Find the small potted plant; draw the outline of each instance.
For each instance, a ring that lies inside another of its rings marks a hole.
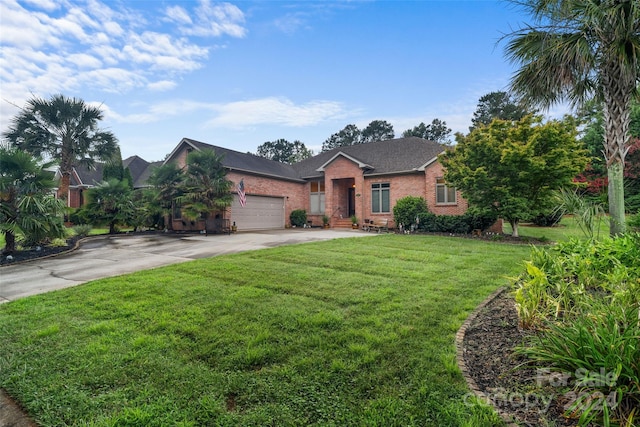
[[[330,219],[329,216],[325,215],[323,215],[322,220],[323,224],[323,228],[328,229],[329,227],[329,223]]]
[[[350,218],[351,220],[353,230],[354,229],[358,229],[358,218],[354,215],[353,214]]]

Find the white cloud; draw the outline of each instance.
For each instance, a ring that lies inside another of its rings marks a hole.
[[[305,104],[297,105],[285,98],[270,97],[270,98],[234,102],[213,107],[218,115],[207,122],[208,126],[218,126],[235,128],[247,126],[266,124],[281,125],[294,127],[311,126],[327,120],[331,120],[345,115],[345,110],[341,103],[330,101],[312,101]]]
[[[298,12],[300,13],[291,13],[284,16],[275,20],[274,19],[274,24],[277,29],[282,32],[288,34],[293,34],[302,28],[309,28],[308,17],[306,13]]]
[[[158,92],[170,90],[176,87],[177,85],[176,81],[163,80],[162,81],[154,82],[147,84],[147,88],[152,91]]]
[[[98,68],[102,66],[102,62],[94,56],[82,53],[77,54],[72,54],[66,57],[67,61],[76,65],[80,68],[88,68],[86,69]]]
[[[198,2],[192,11],[193,20],[183,6],[167,7],[164,14],[182,26],[162,26],[154,15],[144,15],[135,8],[135,3],[113,3],[96,0],[4,0],[0,4],[0,14],[2,21],[0,61],[11,66],[0,69],[3,98],[20,105],[33,94],[40,96],[67,91],[101,91],[111,93],[121,93],[138,88],[156,92],[176,88],[178,76],[200,68],[214,46],[209,41],[195,40],[193,36],[204,37],[216,37],[226,35],[241,37],[245,35],[244,14],[238,7],[228,3],[215,3],[205,0]],[[8,120],[3,107],[0,125],[4,127]]]
[[[166,14],[169,20],[180,24],[184,24],[191,25],[192,21],[185,9],[179,6],[171,6],[166,9]]]
[[[200,0],[199,5],[194,12],[195,18],[192,22],[180,28],[181,32],[186,35],[192,35],[204,37],[209,36],[218,37],[224,35],[228,35],[232,37],[243,38],[246,34],[246,29],[243,25],[245,21],[244,13],[235,5],[227,3],[212,4],[210,0]]]
[[[58,2],[54,0],[25,0],[25,2],[37,8],[45,10],[49,12],[56,10],[59,6]]]
[[[120,115],[113,111],[109,111],[109,116],[115,121],[126,123],[144,123],[159,122],[171,117],[184,116],[214,116],[203,124],[207,127],[217,127],[234,129],[262,125],[279,125],[289,127],[302,127],[315,125],[332,120],[341,119],[353,112],[347,112],[340,102],[322,100],[312,101],[302,104],[295,104],[290,99],[275,97],[233,102],[224,104],[199,102],[188,100],[173,100],[165,101],[148,106],[147,111],[125,115]],[[158,86],[162,87],[166,82],[157,82]],[[171,81],[165,84],[170,85]]]

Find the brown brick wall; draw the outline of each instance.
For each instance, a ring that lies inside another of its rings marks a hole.
[[[340,219],[349,217],[348,206],[348,192],[350,187],[355,189],[355,214],[359,219],[363,218],[362,206],[359,200],[360,189],[363,184],[363,180],[362,171],[356,163],[344,157],[340,156],[327,166],[324,172],[325,176],[325,211],[327,215],[331,217],[331,224]]]
[[[462,196],[460,192],[456,192],[456,204],[452,204],[440,205],[436,203],[436,179],[444,176],[444,169],[441,164],[436,162],[426,168],[424,177],[426,189],[425,196],[429,210],[435,214],[440,215],[461,215],[465,213],[468,208],[468,203]]]
[[[285,223],[289,223],[289,218],[291,211],[298,209],[304,209],[309,210],[309,184],[293,182],[233,171],[227,173],[227,179],[233,182],[232,192],[236,193],[236,187],[240,180],[244,180],[245,193],[248,195],[254,195],[280,197],[284,197],[285,203]]]

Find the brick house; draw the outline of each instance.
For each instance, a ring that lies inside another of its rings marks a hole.
[[[242,153],[186,138],[182,139],[165,161],[185,167],[187,154],[192,150],[212,149],[218,154],[223,156],[223,165],[228,171],[227,178],[234,183],[234,188],[242,180],[246,195],[246,206],[241,206],[236,193],[231,207],[215,215],[236,224],[239,230],[278,229],[288,224],[291,211],[304,208],[312,225],[321,225],[323,216],[327,214],[333,227],[351,227],[350,216],[355,215],[360,221],[386,219],[393,228],[393,208],[397,200],[406,196],[424,197],[431,212],[441,215],[454,215],[463,214],[469,205],[454,188],[447,186],[443,179],[443,169],[437,157],[446,148],[435,142],[414,137],[410,137],[337,148],[320,154],[292,165],[276,162],[248,153]],[[202,224],[190,224],[178,218],[173,218],[174,229],[202,229]]]
[[[70,179],[70,184],[66,199],[67,207],[74,208],[80,208],[86,201],[84,192],[89,189],[102,182],[104,164],[96,161],[91,169],[84,165],[77,165],[73,167]],[[129,170],[132,176],[134,189],[143,188],[148,186],[147,181],[153,168],[162,164],[162,162],[148,162],[137,156],[131,156],[123,161],[123,167]],[[58,182],[61,178],[61,174],[59,170],[56,170],[55,178]],[[58,188],[55,193],[58,198],[64,198]]]
[[[62,194],[59,189],[56,189],[56,196],[59,198],[66,198],[67,207],[74,208],[78,208],[84,204],[85,202],[84,192],[98,183],[102,181],[103,169],[103,163],[95,163],[91,169],[84,165],[77,165],[73,167],[71,172],[69,188],[66,195]],[[58,182],[62,176],[58,169],[55,174],[55,178]]]

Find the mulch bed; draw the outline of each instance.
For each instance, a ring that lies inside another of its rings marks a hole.
[[[491,404],[507,418],[522,426],[553,426],[562,427],[578,425],[577,420],[566,418],[563,414],[566,401],[563,401],[562,390],[552,386],[553,380],[543,372],[539,374],[537,370],[528,366],[526,357],[517,353],[516,349],[523,344],[532,333],[519,328],[517,313],[512,295],[507,291],[503,291],[478,311],[476,316],[467,326],[462,344],[464,362],[467,372],[477,387],[485,396],[486,403]],[[542,390],[537,387],[538,381],[542,383]]]
[[[79,238],[76,236],[66,240],[66,246],[48,246],[46,245],[29,248],[22,250],[17,250],[10,254],[2,254],[0,257],[0,266],[8,265],[27,261],[50,256],[68,251],[74,248]]]

